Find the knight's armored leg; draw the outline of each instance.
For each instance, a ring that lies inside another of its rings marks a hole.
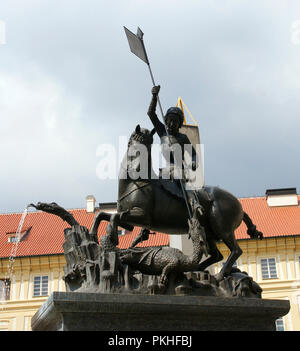
[[[195,211],[195,215],[198,219],[199,221],[203,226],[203,221],[205,214],[204,207],[201,205],[197,195],[195,191],[186,191],[187,195],[190,206],[192,210],[193,216]]]

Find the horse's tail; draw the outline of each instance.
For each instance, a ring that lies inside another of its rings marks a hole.
[[[263,233],[257,230],[255,225],[253,223],[251,219],[247,213],[245,212],[244,211],[243,220],[246,225],[248,229],[247,230],[247,234],[252,238],[257,238],[261,240],[262,240],[263,236]]]

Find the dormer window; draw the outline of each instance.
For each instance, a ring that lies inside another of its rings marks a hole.
[[[12,236],[8,236],[8,241],[9,243],[13,243],[17,242],[17,236],[15,235],[10,235]]]
[[[10,243],[14,243],[22,241],[26,238],[29,233],[31,229],[31,226],[30,228],[26,228],[22,230],[22,231],[19,235],[19,236],[17,235],[16,231],[9,232],[5,233],[7,234],[7,242]],[[19,238],[19,241],[18,239]]]

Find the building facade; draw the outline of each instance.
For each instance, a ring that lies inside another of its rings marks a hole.
[[[11,275],[8,274],[8,267],[10,263],[8,259],[4,259],[0,260],[0,278],[2,282],[8,279],[10,280],[9,295],[4,298],[2,297],[0,303],[0,331],[27,331],[31,330],[31,318],[36,312],[47,298],[55,291],[65,291],[63,276],[63,267],[65,263],[64,256],[60,255],[47,255],[39,256],[19,257],[14,260],[13,265],[13,271]]]
[[[285,237],[268,238],[261,240],[240,240],[239,245],[243,251],[242,256],[237,260],[236,265],[240,270],[246,272],[260,285],[263,290],[262,297],[266,299],[286,299],[290,301],[290,312],[280,320],[277,321],[277,330],[296,331],[300,331],[300,240],[300,236],[289,236]],[[229,251],[223,244],[219,244],[219,248],[224,257],[228,257]],[[214,267],[216,272],[221,269],[222,262]]]
[[[32,212],[27,215],[22,229],[20,242],[16,243],[14,235],[17,230],[22,214],[0,214],[0,331],[11,330],[31,330],[31,319],[42,304],[54,291],[65,291],[63,276],[63,267],[65,263],[62,247],[64,240],[63,229],[67,226],[60,218],[41,212]],[[234,233],[243,252],[236,264],[238,268],[248,273],[263,288],[263,298],[270,299],[289,299],[291,307],[290,312],[281,319],[276,321],[277,330],[300,331],[300,209],[299,204],[300,196],[296,194],[295,189],[268,190],[265,197],[245,198],[239,199],[245,212],[247,212],[264,236],[263,240],[250,239],[246,233],[246,227],[243,223]],[[190,242],[186,236],[170,236],[160,233],[156,233],[146,242],[139,244],[139,246],[176,246],[188,254]],[[69,210],[80,224],[90,228],[95,214],[99,209],[95,207],[95,201],[94,197],[87,197],[87,209],[81,209]],[[136,228],[130,233],[120,230],[119,247],[124,248],[129,246],[140,229]],[[230,253],[228,248],[221,242],[218,246],[224,257],[223,261],[209,268],[212,274],[218,272]],[[99,205],[101,209],[105,207],[105,211],[115,211],[115,203]],[[105,221],[99,227],[99,237],[105,233]],[[12,257],[12,251],[17,253]]]

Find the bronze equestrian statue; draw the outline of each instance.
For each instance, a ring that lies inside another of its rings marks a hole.
[[[189,230],[188,221],[189,217],[187,208],[181,191],[176,183],[171,180],[157,178],[153,179],[154,172],[152,168],[151,151],[154,132],[142,128],[138,125],[130,138],[128,145],[128,150],[121,164],[119,176],[118,202],[117,215],[113,217],[113,222],[120,226],[130,230],[135,226],[140,226],[149,230],[157,231],[169,234],[187,234]],[[201,216],[201,224],[204,228],[207,243],[209,258],[199,264],[196,270],[203,271],[211,265],[222,260],[223,256],[218,249],[216,243],[221,240],[231,251],[230,255],[220,272],[216,276],[216,280],[221,280],[230,273],[233,264],[242,253],[240,248],[235,238],[234,232],[244,220],[248,229],[247,233],[253,238],[262,238],[262,233],[258,231],[248,215],[244,212],[238,199],[230,193],[217,187],[206,186],[197,191],[197,198],[204,210],[204,216]],[[95,217],[90,233],[95,236],[101,220],[110,220],[111,214],[100,211]],[[131,175],[147,162],[147,174],[143,177],[132,179]],[[147,159],[140,153],[142,144],[147,149]]]
[[[168,169],[170,177],[160,177],[156,175],[152,167],[151,150],[153,142],[153,135],[157,132],[161,140],[164,153],[169,152],[172,157],[172,146],[175,142],[182,147],[190,142],[184,134],[179,133],[179,129],[182,124],[183,120],[179,109],[173,107],[168,110],[165,118],[166,126],[159,121],[155,113],[156,104],[159,87],[153,87],[152,92],[152,99],[149,109],[148,114],[155,128],[151,131],[141,128],[138,124],[130,138],[127,151],[121,164],[119,176],[117,213],[113,215],[102,211],[96,214],[89,234],[93,236],[97,243],[97,232],[99,225],[102,220],[110,221],[112,228],[119,226],[129,230],[136,226],[142,227],[140,239],[136,240],[134,245],[140,240],[144,239],[151,230],[169,234],[191,234],[189,224],[191,216],[186,203],[186,197],[191,207],[196,211],[199,228],[198,234],[202,243],[202,252],[210,256],[200,263],[192,265],[194,271],[203,271],[211,265],[222,260],[223,256],[218,249],[216,243],[222,240],[231,252],[221,271],[214,277],[219,281],[230,274],[234,263],[242,253],[235,237],[234,232],[240,225],[243,220],[248,228],[247,233],[253,238],[262,238],[262,233],[258,231],[248,215],[244,212],[238,199],[230,193],[217,187],[205,186],[197,190],[182,190],[174,174],[176,163],[174,158],[170,157],[170,164]],[[36,208],[58,215],[72,226],[79,224],[73,219],[57,204],[45,204],[39,203]],[[192,166],[195,166],[195,159],[192,153]]]

